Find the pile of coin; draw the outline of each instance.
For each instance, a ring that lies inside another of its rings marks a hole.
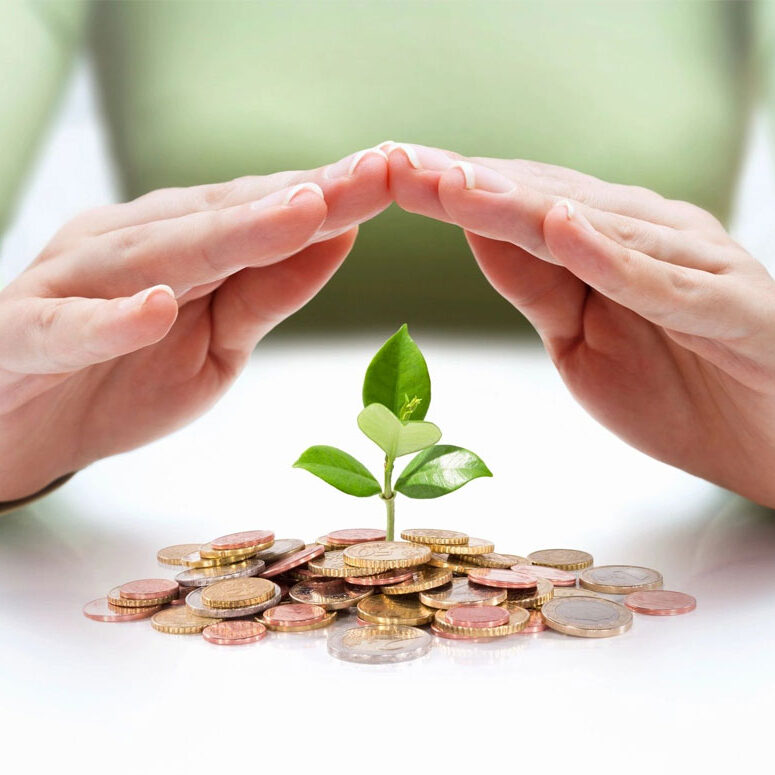
[[[173,634],[201,633],[208,642],[219,645],[237,645],[259,642],[269,630],[285,634],[327,628],[341,615],[351,616],[351,626],[334,630],[328,638],[328,652],[339,659],[369,664],[407,661],[429,652],[434,637],[477,642],[550,630],[579,637],[609,637],[627,632],[633,623],[633,611],[649,615],[678,615],[693,610],[697,601],[685,593],[662,590],[662,574],[646,567],[615,565],[594,566],[589,552],[565,549],[538,550],[526,556],[497,553],[492,542],[452,530],[412,529],[401,532],[402,541],[386,541],[384,531],[369,529],[336,530],[307,545],[299,539],[276,539],[270,530],[251,530],[222,536],[207,543],[169,546],[156,553],[160,565],[179,569],[175,579],[147,579],[127,582],[84,606],[84,614],[93,620],[117,622],[148,618],[156,631]],[[605,597],[627,595],[622,602]]]

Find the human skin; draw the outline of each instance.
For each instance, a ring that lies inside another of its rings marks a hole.
[[[140,446],[183,425],[209,408],[238,376],[259,339],[310,300],[331,277],[353,246],[358,224],[381,212],[389,203],[386,156],[378,150],[352,155],[324,168],[237,179],[226,183],[182,189],[158,190],[125,204],[113,205],[85,213],[63,227],[29,268],[0,293],[0,503],[32,494],[59,477],[103,457]]]
[[[647,454],[775,508],[775,281],[763,266],[735,242],[712,215],[689,203],[665,199],[646,189],[609,183],[569,169],[529,161],[463,157],[442,149],[387,143],[380,146],[388,152],[391,195],[403,209],[462,226],[478,264],[491,285],[532,322],[569,390],[591,415],[629,443]]]

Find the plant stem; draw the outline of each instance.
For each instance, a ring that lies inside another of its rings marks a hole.
[[[385,471],[383,492],[381,496],[385,503],[386,507],[386,540],[392,542],[394,538],[395,494],[392,489],[392,476],[394,463],[393,459],[386,455],[384,469]]]

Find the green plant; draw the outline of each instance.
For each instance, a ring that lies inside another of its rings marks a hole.
[[[404,324],[377,352],[366,371],[363,387],[363,408],[357,419],[358,426],[385,454],[383,484],[361,463],[349,454],[335,447],[319,445],[308,448],[293,465],[309,471],[341,491],[357,497],[379,495],[385,504],[387,517],[386,536],[388,541],[394,540],[395,501],[396,492],[415,499],[436,498],[454,491],[475,478],[492,475],[486,465],[475,453],[457,446],[436,444],[441,437],[441,430],[433,423],[424,421],[431,400],[431,383],[425,359]],[[394,484],[393,475],[395,459],[411,453],[419,453],[408,463]]]

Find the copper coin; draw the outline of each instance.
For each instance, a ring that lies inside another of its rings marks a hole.
[[[554,586],[576,586],[576,576],[573,572],[547,566],[524,564],[511,565],[511,570],[522,572],[527,572],[535,576],[551,581]]]
[[[192,591],[191,588],[180,586],[179,589],[178,596],[169,602],[172,605],[185,605],[187,595]]]
[[[122,622],[138,620],[147,618],[161,610],[162,606],[147,607],[139,608],[123,608],[116,606],[110,604],[107,598],[103,597],[89,602],[83,607],[83,612],[86,617],[96,621],[107,622]]]
[[[446,618],[449,623],[456,626],[469,627],[493,627],[505,624],[509,621],[510,616],[508,611],[497,606],[456,606],[447,611]]]
[[[525,628],[517,634],[528,634],[540,632],[548,628],[547,627],[540,610],[533,610],[529,612],[531,613]]]
[[[267,543],[274,540],[274,532],[265,530],[253,530],[234,533],[219,537],[210,542],[214,550],[221,550],[240,549]]]
[[[265,637],[267,631],[265,626],[256,621],[225,621],[209,625],[202,630],[202,635],[208,642],[218,645],[240,645],[257,642]]]
[[[688,594],[680,592],[663,590],[641,590],[628,595],[623,601],[625,606],[636,612],[649,615],[664,616],[680,615],[693,611],[696,607],[696,599]]]
[[[122,598],[132,600],[154,600],[171,596],[177,596],[179,590],[179,586],[177,582],[164,579],[144,579],[125,583],[119,587],[119,593]]]
[[[383,572],[375,575],[360,577],[349,577],[345,578],[345,582],[358,586],[367,586],[388,585],[397,584],[411,579],[416,572],[411,569],[395,569]]]
[[[479,568],[468,572],[468,581],[486,586],[518,589],[523,589],[536,587],[538,583],[538,578],[526,571],[520,571],[485,568]]]
[[[269,578],[281,574],[306,563],[310,560],[322,556],[325,551],[324,545],[316,544],[307,545],[303,550],[294,553],[283,559],[271,565],[259,575],[265,578]]]
[[[325,536],[328,543],[342,545],[342,546],[374,541],[384,541],[386,537],[386,531],[377,529],[361,528],[363,529],[346,529],[334,531]]]
[[[495,639],[491,637],[479,637],[475,635],[471,635],[449,632],[442,630],[434,623],[431,623],[430,629],[433,634],[444,639],[459,640],[464,640],[476,642],[488,642]]]
[[[277,606],[266,610],[263,615],[264,620],[270,624],[285,625],[307,624],[317,622],[323,620],[327,614],[326,610],[320,606],[311,604],[297,603],[292,603]]]

